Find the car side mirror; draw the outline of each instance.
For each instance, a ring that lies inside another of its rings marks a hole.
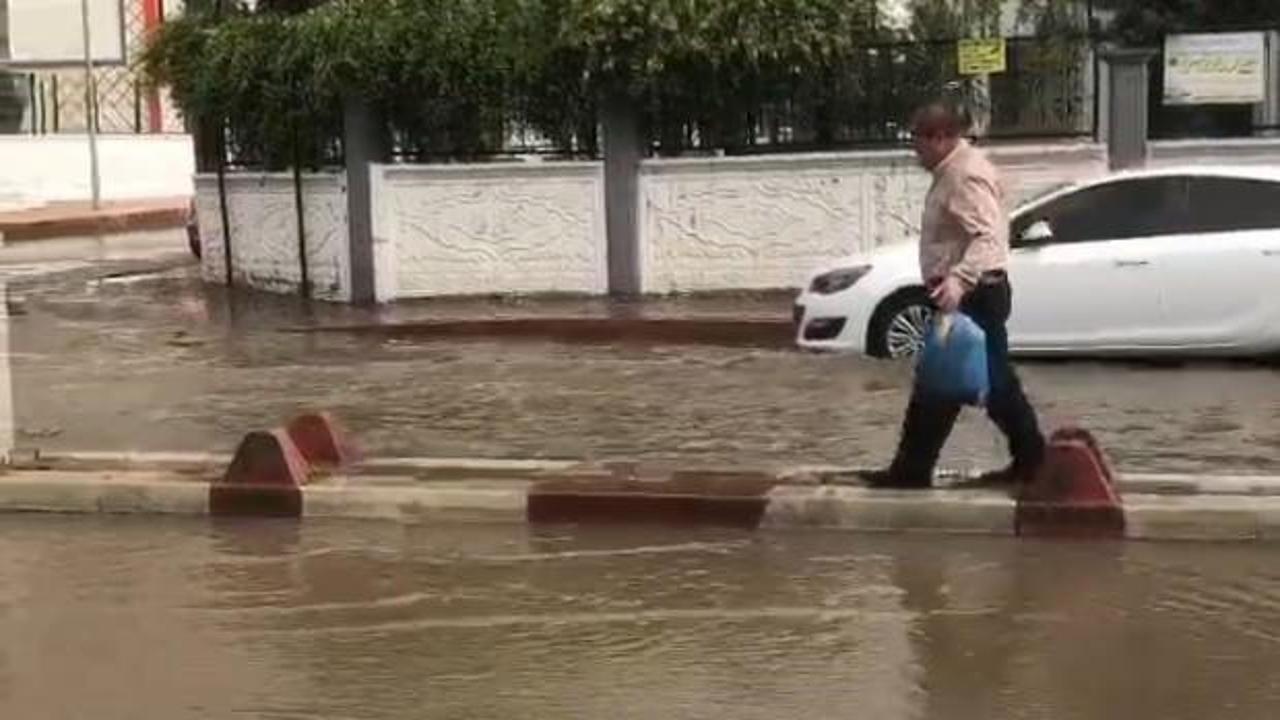
[[[1048,244],[1054,240],[1054,233],[1051,224],[1046,220],[1038,220],[1026,228],[1017,239],[1020,246],[1032,246]]]

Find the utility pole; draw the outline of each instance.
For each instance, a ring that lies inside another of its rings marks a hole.
[[[96,85],[94,80],[91,35],[91,27],[88,0],[81,0],[81,12],[85,73],[85,95],[86,123],[90,161],[92,204],[94,211],[101,207],[101,183],[97,140],[96,115]]]

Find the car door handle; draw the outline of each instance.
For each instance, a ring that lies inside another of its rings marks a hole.
[[[1150,262],[1146,260],[1118,260],[1113,264],[1118,268],[1130,268],[1145,267],[1150,265]]]
[[[1280,257],[1280,249],[1266,249],[1261,252],[1266,257]]]

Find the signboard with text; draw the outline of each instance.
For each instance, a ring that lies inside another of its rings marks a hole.
[[[1169,105],[1230,104],[1255,104],[1265,101],[1266,35],[1261,32],[1225,33],[1170,35],[1165,39],[1164,67],[1164,104]]]
[[[1001,73],[1006,72],[1006,44],[1003,38],[993,39],[966,39],[958,41],[958,70],[961,75],[983,75]]]

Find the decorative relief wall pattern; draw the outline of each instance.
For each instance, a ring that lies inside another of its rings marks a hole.
[[[293,177],[285,175],[228,176],[226,182],[228,215],[231,227],[233,276],[236,284],[272,292],[295,293],[300,290],[301,274]],[[335,175],[313,175],[304,177],[303,202],[309,277],[314,298],[337,301],[349,301],[351,287],[346,194],[340,177]],[[202,275],[207,282],[225,282],[224,242],[216,179],[208,176],[198,176],[196,201],[202,251]]]
[[[853,252],[862,227],[864,176],[856,171],[805,171],[754,172],[733,170],[642,175],[640,186],[640,230],[644,287],[649,292],[691,291],[736,288],[794,287],[803,273],[822,259]]]
[[[908,151],[881,151],[822,155],[697,160],[651,161],[644,164],[640,186],[640,227],[645,291],[658,293],[798,287],[815,267],[843,256],[917,238],[923,200],[932,180]],[[1094,176],[1106,171],[1106,151],[1098,145],[998,148],[991,155],[1003,170],[1010,205],[1061,182]]]
[[[907,151],[882,151],[816,155],[648,161],[642,167],[638,194],[639,238],[645,291],[655,293],[798,287],[813,268],[844,255],[916,239],[923,199],[931,180]],[[527,163],[459,166],[375,166],[373,174],[376,286],[381,300],[449,295],[608,292],[603,166],[599,163]],[[292,178],[287,175],[233,175],[227,181],[236,282],[267,290],[296,293],[300,275]],[[346,194],[342,175],[316,175],[307,177],[304,190],[310,273],[317,298],[348,301],[351,286]],[[1106,149],[1095,145],[1020,145],[993,148],[992,155],[1004,171],[1010,205],[1056,185],[1106,172]],[[222,237],[215,178],[198,178],[197,206],[204,249],[203,275],[210,282],[223,283]]]
[[[447,168],[385,166],[374,211],[383,215],[375,225],[389,237],[378,239],[393,244],[396,295],[400,298],[495,293],[603,293],[608,290],[602,166],[598,164],[549,164],[479,166]]]

